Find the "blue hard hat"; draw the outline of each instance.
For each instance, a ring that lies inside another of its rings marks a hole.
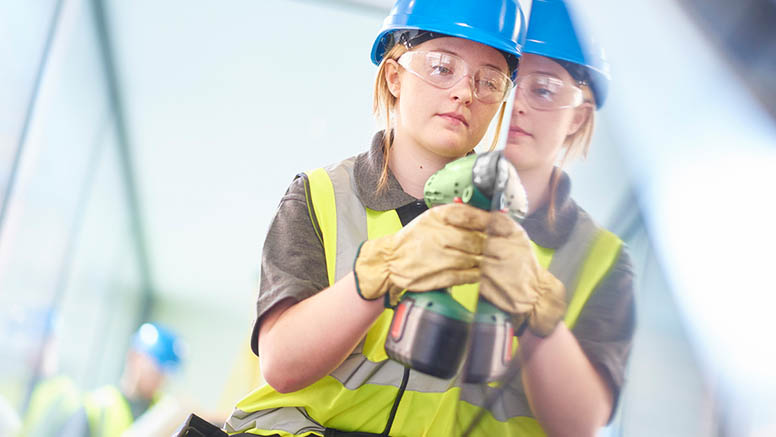
[[[165,327],[155,323],[143,323],[133,336],[132,347],[137,351],[152,357],[163,370],[174,370],[180,365],[183,352],[183,346],[182,342],[177,335]]]
[[[564,0],[533,0],[530,15],[525,45],[523,49],[524,53],[530,53],[556,59],[566,68],[575,80],[587,82],[594,94],[597,108],[602,106],[607,96],[609,83],[611,79],[610,67],[603,50],[590,35],[584,33],[579,24],[575,25]]]
[[[393,47],[399,39],[394,36],[397,31],[408,30],[420,30],[448,36],[463,38],[490,46],[515,59],[515,63],[508,62],[513,70],[513,80],[517,65],[516,59],[520,56],[526,30],[524,14],[517,0],[397,0],[386,19],[372,47],[371,58],[376,65],[380,64],[385,53]]]

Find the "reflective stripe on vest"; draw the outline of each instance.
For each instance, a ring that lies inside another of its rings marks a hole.
[[[111,437],[118,436],[132,425],[134,419],[129,405],[124,397],[118,389],[112,386],[107,386],[96,390],[88,395],[84,401],[84,405],[89,423],[90,431],[92,437]]]
[[[382,432],[402,378],[403,366],[387,358],[383,347],[393,312],[387,308],[371,327],[365,338],[345,361],[328,376],[301,390],[281,395],[267,385],[260,387],[241,401],[225,425],[227,432],[259,432],[284,436],[309,435],[323,435],[324,427],[378,433]],[[396,211],[374,211],[364,207],[356,195],[352,158],[334,166],[307,172],[310,198],[324,249],[329,282],[333,283],[350,272],[358,245],[364,240],[392,233],[402,228]],[[460,434],[479,411],[493,388],[477,384],[460,384],[453,380],[445,380],[412,371],[391,430],[391,436],[446,436]],[[572,327],[585,303],[598,283],[613,265],[619,251],[619,240],[599,231],[591,221],[581,220],[574,232],[574,243],[585,244],[594,243],[595,251],[585,247],[580,251],[568,244],[555,253],[550,249],[533,245],[539,262],[551,270],[570,262],[577,268],[557,276],[569,290],[576,290],[571,297],[566,323]],[[476,435],[524,436],[545,435],[531,413],[518,378],[478,425]],[[476,285],[453,292],[458,298],[476,303]],[[600,252],[612,254],[602,260],[591,256]]]

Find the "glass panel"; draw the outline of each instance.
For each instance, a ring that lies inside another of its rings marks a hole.
[[[72,376],[83,389],[117,379],[128,337],[136,322],[140,276],[130,229],[126,198],[115,134],[89,1],[65,2],[55,42],[52,47],[21,158],[15,186],[0,235],[0,330],[10,334],[0,336],[0,394],[15,406],[21,407],[39,368],[45,333],[55,331],[62,356],[40,369],[42,377],[61,371]],[[49,357],[55,357],[57,350],[46,349]]]
[[[22,129],[43,56],[45,43],[52,26],[56,2],[52,0],[25,2],[9,0],[0,0],[0,59],[4,60],[0,66],[0,142],[0,205],[4,200],[5,192],[13,160],[17,150]]]
[[[102,144],[103,149],[91,189],[88,205],[84,211],[82,227],[73,256],[72,266],[65,290],[61,307],[62,330],[60,339],[69,346],[61,351],[62,370],[69,374],[84,388],[90,388],[105,384],[114,383],[118,380],[130,334],[136,327],[139,310],[139,300],[142,284],[129,219],[130,215],[125,199],[124,182],[121,176],[120,158],[114,133],[111,129]]]

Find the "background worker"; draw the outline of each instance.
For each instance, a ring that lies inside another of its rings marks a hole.
[[[133,336],[130,348],[127,353],[125,364],[118,386],[104,386],[86,395],[81,409],[73,416],[65,427],[62,434],[67,437],[119,437],[131,427],[133,423],[151,408],[161,397],[161,389],[168,375],[180,366],[183,352],[182,342],[177,335],[162,325],[151,323],[144,323]]]
[[[517,66],[523,18],[518,2],[507,0],[472,1],[401,0],[396,3],[373,46],[372,61],[379,66],[375,87],[375,110],[385,117],[385,130],[375,135],[370,151],[295,179],[282,199],[264,244],[253,348],[260,358],[262,373],[268,383],[241,399],[225,426],[227,432],[249,435],[388,435],[452,435],[474,412],[457,410],[484,406],[458,401],[459,383],[425,375],[387,359],[383,345],[391,313],[383,308],[386,294],[393,302],[402,290],[424,291],[478,281],[483,242],[490,213],[465,205],[445,205],[428,210],[421,200],[426,179],[444,165],[471,152],[485,134],[493,117],[502,110]],[[509,425],[489,417],[486,422],[495,435],[507,435]]]
[[[534,415],[547,435],[591,436],[609,420],[614,411],[623,380],[634,329],[633,274],[630,259],[619,238],[597,226],[570,196],[570,179],[561,166],[570,159],[587,153],[593,132],[595,110],[605,102],[609,80],[609,67],[600,48],[596,48],[574,23],[564,2],[560,0],[533,0],[526,41],[520,64],[508,138],[504,154],[515,165],[528,195],[529,214],[520,227],[507,219],[500,222],[502,242],[492,233],[486,244],[486,256],[491,255],[490,246],[531,243],[536,245],[537,262],[549,266],[549,271],[565,284],[568,309],[564,314],[545,318],[546,327],[558,324],[549,336],[544,325],[528,322],[528,328],[520,338],[519,356],[522,366],[521,381],[516,381],[515,390],[524,396],[526,415]],[[485,262],[480,293],[507,311],[520,313],[517,303],[531,299],[532,292],[511,281],[490,280]],[[525,260],[504,258],[502,253],[492,253],[503,258],[499,262],[520,266]],[[511,279],[518,282],[521,276],[516,274]],[[547,315],[553,311],[538,311]]]
[[[29,436],[42,435],[56,435],[81,406],[82,393],[73,379],[59,370],[59,317],[54,309],[46,307],[27,311],[24,318],[27,331],[32,333],[28,338],[40,341],[40,345],[29,359],[29,368],[33,369],[36,382],[31,391],[26,405],[22,407],[23,421],[18,433],[9,435]]]

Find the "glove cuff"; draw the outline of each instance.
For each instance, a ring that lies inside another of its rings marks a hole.
[[[385,263],[379,253],[379,248],[375,247],[375,241],[366,240],[360,244],[356,252],[353,269],[356,288],[357,292],[361,298],[368,301],[372,301],[380,298],[388,292],[390,288],[387,271],[385,271]]]
[[[540,296],[534,306],[528,321],[528,327],[536,336],[543,337],[549,336],[564,317],[566,312],[565,289],[562,282],[557,279],[550,272],[545,272],[541,277],[538,287],[540,291]]]
[[[528,327],[528,317],[524,314],[512,314],[511,321],[514,331],[514,335],[518,337],[522,336]]]

